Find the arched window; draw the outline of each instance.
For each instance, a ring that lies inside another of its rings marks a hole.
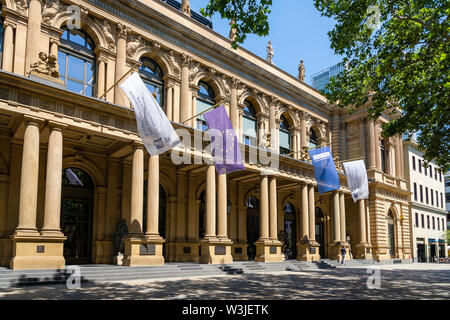
[[[247,207],[251,209],[259,209],[259,199],[255,197],[252,196],[248,198],[247,203]]]
[[[150,92],[156,94],[156,100],[163,109],[164,103],[164,89],[163,74],[162,70],[157,63],[153,60],[149,58],[144,57],[139,60],[142,64],[139,70],[140,75]]]
[[[252,104],[247,100],[245,100],[244,103],[245,106],[243,110],[243,116],[242,120],[243,134],[244,142],[246,145],[257,146],[257,135],[258,133],[256,112]]]
[[[318,142],[316,134],[314,130],[312,129],[310,129],[309,140],[309,148],[312,149],[317,148],[318,146]]]
[[[287,120],[284,116],[281,116],[280,129],[279,135],[280,141],[280,154],[285,155],[291,153],[291,136],[290,131],[289,124]]]
[[[61,79],[64,83],[67,89],[74,92],[88,96],[94,96],[96,66],[96,58],[94,53],[95,47],[94,43],[87,34],[80,30],[68,30],[65,26],[61,40],[61,44],[59,47],[58,58],[59,70]]]
[[[63,170],[62,179],[62,186],[78,187],[90,189],[94,189],[94,185],[92,180],[90,176],[84,171],[80,169],[71,167],[73,168],[67,168]]]
[[[197,101],[196,108],[196,112],[197,114],[215,105],[215,95],[213,90],[209,84],[205,82],[201,81],[198,83],[199,88]],[[197,129],[205,132],[208,128],[204,119],[203,115],[197,117]]]

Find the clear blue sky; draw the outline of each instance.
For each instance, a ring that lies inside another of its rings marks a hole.
[[[242,46],[257,55],[265,59],[267,55],[266,48],[268,41],[271,40],[274,51],[274,56],[273,60],[276,66],[289,73],[297,77],[299,61],[303,58],[306,69],[306,82],[311,85],[310,76],[324,69],[341,61],[342,58],[334,54],[334,52],[330,47],[330,42],[327,33],[334,28],[334,20],[326,17],[321,17],[314,5],[312,0],[273,0],[272,12],[269,18],[270,32],[267,37],[259,37],[255,35],[249,35]],[[222,20],[219,14],[212,16],[213,29],[223,36],[228,37],[229,31],[229,21]],[[209,0],[190,0],[191,9],[199,12],[201,8],[206,6]]]

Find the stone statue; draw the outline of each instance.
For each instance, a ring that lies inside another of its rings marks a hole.
[[[236,37],[236,32],[237,32],[236,28],[233,28],[233,26],[235,23],[235,19],[234,19],[229,23],[230,27],[229,38],[231,41],[234,41]]]
[[[59,79],[60,76],[59,71],[59,67],[57,63],[57,57],[53,55],[46,56],[48,55],[44,52],[40,52],[39,55],[40,60],[37,62],[30,65],[31,68],[30,73],[47,76],[50,77]]]
[[[139,48],[144,46],[145,44],[141,36],[134,36],[129,43],[128,41],[126,52],[127,50],[127,56],[130,58],[132,58]]]
[[[119,255],[120,254],[124,254],[124,244],[123,239],[128,236],[128,228],[125,219],[122,219],[119,224],[116,230],[114,237],[114,248],[115,254]]]
[[[302,81],[305,81],[305,67],[303,63],[303,60],[301,60],[300,63],[298,70],[299,72],[298,78]]]
[[[54,17],[55,17],[58,12],[60,8],[60,4],[59,0],[46,0],[44,6],[42,14],[42,19],[45,23],[49,24]]]
[[[184,14],[191,15],[190,6],[189,0],[182,0],[181,6],[181,10]]]
[[[273,60],[274,52],[271,42],[271,41],[268,42],[267,51],[267,62],[269,62],[269,63],[273,64]]]

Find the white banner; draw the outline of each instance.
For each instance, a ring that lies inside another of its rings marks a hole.
[[[175,147],[180,144],[180,140],[170,122],[161,108],[140,77],[138,73],[132,73],[120,86],[130,100],[134,108],[137,122],[138,131],[143,141],[146,148],[151,156],[161,154]]]
[[[346,173],[348,185],[350,189],[354,202],[363,199],[368,199],[369,194],[367,173],[365,165],[363,160],[357,160],[359,161],[345,162],[343,164]]]

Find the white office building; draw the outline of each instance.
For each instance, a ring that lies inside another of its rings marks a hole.
[[[448,257],[445,234],[447,229],[446,191],[444,175],[434,163],[430,163],[426,168],[424,165],[423,154],[417,148],[417,143],[413,140],[409,141],[404,141],[404,159],[405,177],[408,181],[408,187],[411,193],[410,198],[410,211],[411,223],[412,255],[415,262],[431,262],[438,258]]]

